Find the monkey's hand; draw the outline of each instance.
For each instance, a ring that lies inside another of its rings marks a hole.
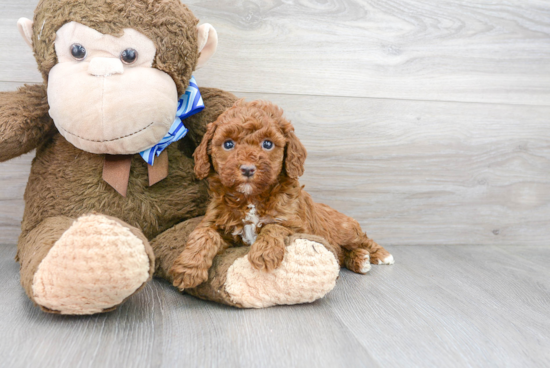
[[[204,227],[199,227],[190,234],[187,244],[184,250],[175,261],[170,270],[169,274],[173,281],[173,285],[182,291],[187,288],[193,288],[208,280],[208,274],[214,258],[224,243],[219,233],[210,228]]]
[[[38,85],[26,85],[13,92],[0,92],[0,162],[6,161],[10,159],[21,155],[30,151],[35,148],[50,134],[55,130],[52,119],[48,115],[49,107],[47,98],[46,87],[42,84]]]

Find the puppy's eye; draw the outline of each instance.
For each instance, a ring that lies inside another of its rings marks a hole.
[[[86,49],[80,44],[72,44],[70,48],[71,53],[74,58],[78,61],[84,60],[86,56]]]
[[[123,51],[120,56],[121,60],[126,64],[130,64],[134,63],[137,59],[138,55],[137,51],[134,49],[130,48]]]
[[[223,148],[226,150],[232,150],[234,148],[235,144],[233,140],[226,140],[223,144]]]
[[[274,145],[272,141],[268,140],[264,140],[262,143],[262,148],[269,151],[270,149],[271,151],[274,147]]]

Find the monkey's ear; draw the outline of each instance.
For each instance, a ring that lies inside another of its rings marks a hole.
[[[207,130],[200,144],[195,151],[193,155],[195,162],[194,172],[198,179],[204,179],[209,175],[211,166],[210,161],[209,153],[209,149],[210,143],[214,135],[217,125],[214,123],[209,123],[207,126]]]
[[[20,18],[17,23],[18,29],[20,33],[23,37],[25,41],[31,48],[32,50],[32,44],[33,28],[32,30],[33,25],[33,21],[30,20],[26,18]]]
[[[200,69],[210,58],[215,52],[217,47],[218,39],[217,33],[213,26],[207,23],[197,26],[198,34],[198,50],[200,54],[198,61],[197,60],[196,70]]]

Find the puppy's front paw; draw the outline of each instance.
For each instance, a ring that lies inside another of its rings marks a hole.
[[[249,261],[254,268],[268,272],[278,268],[281,264],[283,260],[285,252],[285,247],[283,239],[279,239],[271,237],[259,237],[251,247],[248,257]]]
[[[208,268],[191,267],[187,266],[182,262],[181,263],[178,258],[170,270],[170,274],[173,279],[173,285],[182,291],[188,288],[193,288],[199,285],[208,280]]]

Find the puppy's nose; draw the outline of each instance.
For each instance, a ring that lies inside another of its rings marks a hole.
[[[240,167],[241,173],[242,175],[246,177],[252,177],[254,174],[256,170],[256,166],[254,165],[243,165]]]

